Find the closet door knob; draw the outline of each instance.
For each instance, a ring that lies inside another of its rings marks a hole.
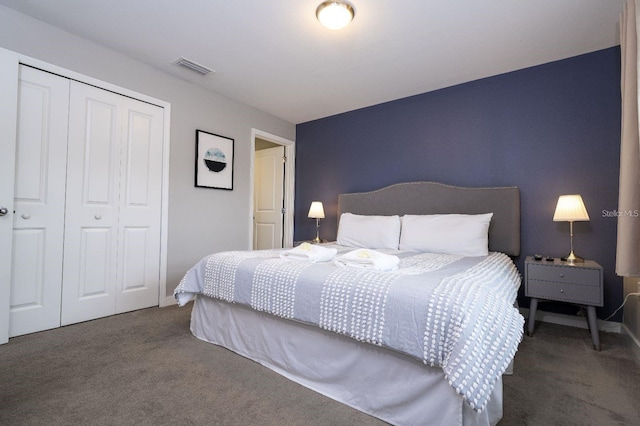
[[[26,220],[30,219],[31,215],[27,213],[23,213],[21,216],[22,218]]]
[[[7,214],[8,213],[8,209],[5,207],[0,207],[0,216],[3,216]]]
[[[100,220],[102,218],[101,214],[97,214],[94,216],[96,220]]]

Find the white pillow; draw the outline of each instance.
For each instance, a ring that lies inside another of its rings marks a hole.
[[[347,246],[374,249],[390,248],[391,249],[398,249],[401,228],[399,215],[389,216],[358,215],[349,213],[343,213],[340,218],[337,236],[337,244]]]
[[[402,223],[402,229],[399,246],[400,250],[407,250],[461,255],[466,256],[488,256],[488,230],[493,213],[475,215],[457,214],[411,215],[404,215]]]

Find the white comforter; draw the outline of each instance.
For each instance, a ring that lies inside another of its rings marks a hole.
[[[285,318],[301,321],[366,342],[398,351],[421,360],[428,365],[441,367],[450,384],[474,410],[481,411],[486,405],[494,385],[513,357],[522,336],[524,319],[513,306],[520,283],[520,276],[512,261],[502,253],[491,253],[485,257],[466,257],[428,253],[384,251],[401,259],[398,270],[388,272],[366,269],[336,266],[333,262],[311,262],[280,257],[281,251],[223,252],[206,257],[187,272],[174,292],[180,306],[198,294],[238,303]],[[353,249],[334,245],[339,257]]]

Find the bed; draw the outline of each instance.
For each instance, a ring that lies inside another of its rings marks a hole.
[[[521,278],[509,256],[520,255],[520,200],[518,187],[462,188],[427,181],[393,185],[376,191],[339,195],[337,244],[305,245],[292,249],[217,253],[206,257],[188,271],[174,293],[181,306],[194,299],[190,329],[197,338],[229,349],[255,361],[304,386],[395,425],[494,425],[502,418],[502,374],[508,370],[522,336],[524,320],[514,306]]]

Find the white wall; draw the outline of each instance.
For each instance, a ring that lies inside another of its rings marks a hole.
[[[182,277],[185,271],[201,258],[210,253],[225,250],[248,249],[250,214],[250,189],[251,129],[255,128],[291,140],[295,140],[295,125],[261,111],[199,87],[159,71],[136,60],[23,15],[0,5],[0,47],[10,50],[171,103],[171,125],[167,290],[168,296]],[[204,130],[235,139],[234,190],[228,191],[194,187],[195,129]]]

